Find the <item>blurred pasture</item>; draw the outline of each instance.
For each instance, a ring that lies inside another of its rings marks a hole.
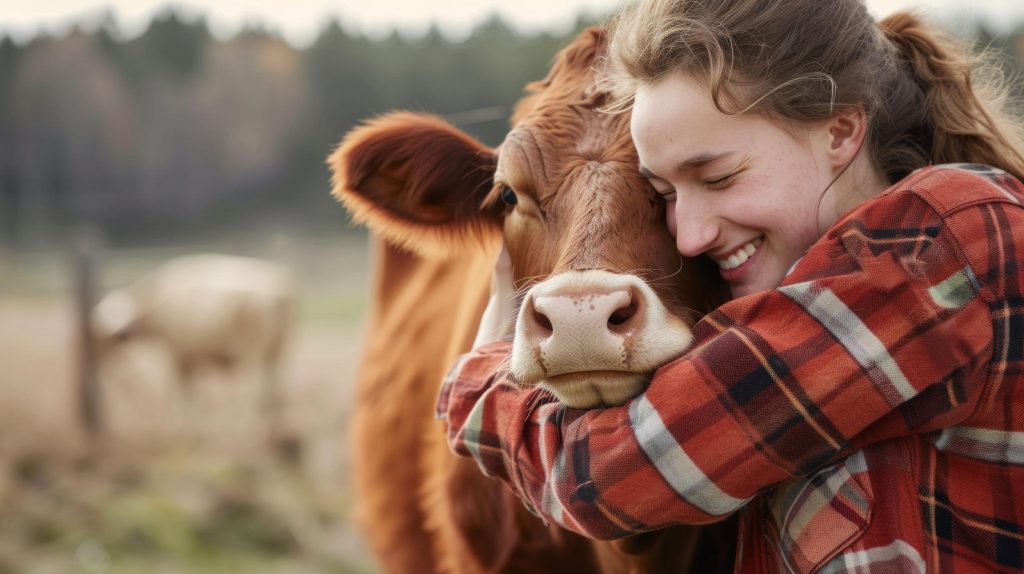
[[[212,236],[197,244],[186,241],[161,246],[101,248],[98,259],[101,291],[126,285],[171,256],[202,251],[228,252],[285,262],[299,278],[300,301],[281,365],[281,425],[291,441],[285,453],[268,442],[268,425],[257,410],[257,381],[209,376],[196,380],[188,392],[159,365],[160,354],[132,372],[153,375],[126,381],[100,371],[102,436],[93,443],[84,432],[78,411],[76,315],[72,299],[72,262],[67,249],[0,252],[0,485],[0,572],[361,572],[373,570],[349,519],[353,493],[348,490],[345,424],[350,409],[366,290],[368,255],[364,237],[357,235],[306,237],[279,233]]]
[[[346,421],[351,409],[370,262],[365,232],[351,228],[342,209],[330,197],[325,157],[345,132],[362,119],[396,108],[435,112],[492,146],[502,141],[508,116],[527,82],[543,78],[557,49],[574,35],[518,34],[496,17],[483,23],[463,41],[449,41],[435,27],[422,36],[369,38],[333,21],[308,48],[296,49],[271,32],[253,26],[230,39],[214,39],[203,21],[187,19],[168,9],[140,37],[122,38],[114,22],[18,44],[0,35],[0,573],[249,572],[371,572],[375,569],[350,519],[354,493],[349,490]],[[288,265],[299,281],[299,303],[281,364],[280,425],[289,441],[273,442],[269,422],[258,412],[258,384],[243,377],[204,376],[187,390],[166,372],[166,356],[141,346],[127,375],[100,372],[100,411],[105,431],[93,439],[85,433],[78,412],[77,381],[81,354],[77,330],[71,250],[80,229],[92,229],[98,237],[96,295],[129,284],[170,257],[210,251],[257,257]],[[980,45],[1005,53],[1009,73],[1018,73],[1024,34],[993,35],[980,28],[972,34]]]

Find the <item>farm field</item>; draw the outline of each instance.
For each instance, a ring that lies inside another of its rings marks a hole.
[[[256,383],[240,378],[205,377],[185,390],[165,376],[147,376],[146,353],[138,354],[136,376],[115,378],[100,369],[102,434],[90,440],[78,418],[76,316],[71,294],[71,263],[65,251],[0,252],[0,542],[0,573],[270,572],[281,573],[374,572],[373,565],[350,520],[353,496],[348,487],[347,428],[366,299],[368,256],[365,238],[352,232],[342,237],[294,238],[279,233],[266,239],[220,238],[205,243],[103,249],[98,260],[99,292],[126,284],[169,257],[203,250],[269,258],[289,265],[299,280],[301,299],[280,370],[281,396],[279,428],[289,440],[281,444],[270,440],[268,421],[257,411]]]

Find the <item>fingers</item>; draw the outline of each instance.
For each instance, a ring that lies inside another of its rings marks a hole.
[[[473,346],[475,348],[486,343],[510,338],[514,332],[519,303],[515,293],[513,269],[511,259],[507,249],[503,242],[495,263],[490,289],[490,298],[481,320]]]
[[[495,265],[495,272],[506,272],[511,274],[512,266],[511,258],[506,245],[503,241]]]
[[[506,247],[503,243],[494,267],[494,271],[492,276],[491,293],[499,296],[508,301],[514,296],[515,290],[513,269],[511,259]]]

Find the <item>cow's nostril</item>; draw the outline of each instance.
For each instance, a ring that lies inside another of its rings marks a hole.
[[[543,331],[545,335],[550,335],[553,331],[553,325],[547,316],[534,307],[532,313],[535,324],[539,326]]]
[[[608,319],[608,324],[613,327],[620,326],[627,322],[631,318],[635,315],[638,307],[634,304],[629,304],[625,306],[615,310]]]

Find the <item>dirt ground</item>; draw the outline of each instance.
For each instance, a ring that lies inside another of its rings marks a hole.
[[[0,254],[0,515],[0,572],[372,572],[375,568],[350,521],[352,495],[349,490],[346,427],[360,347],[367,267],[365,243],[357,242],[344,246],[325,242],[288,247],[285,256],[301,279],[302,299],[287,350],[280,366],[278,416],[273,427],[258,407],[260,385],[246,375],[226,376],[211,374],[184,389],[161,366],[161,354],[142,345],[116,370],[100,367],[102,435],[92,438],[84,432],[78,409],[76,318],[61,257],[50,254]],[[170,253],[143,251],[121,252],[104,260],[104,286],[120,285]]]

